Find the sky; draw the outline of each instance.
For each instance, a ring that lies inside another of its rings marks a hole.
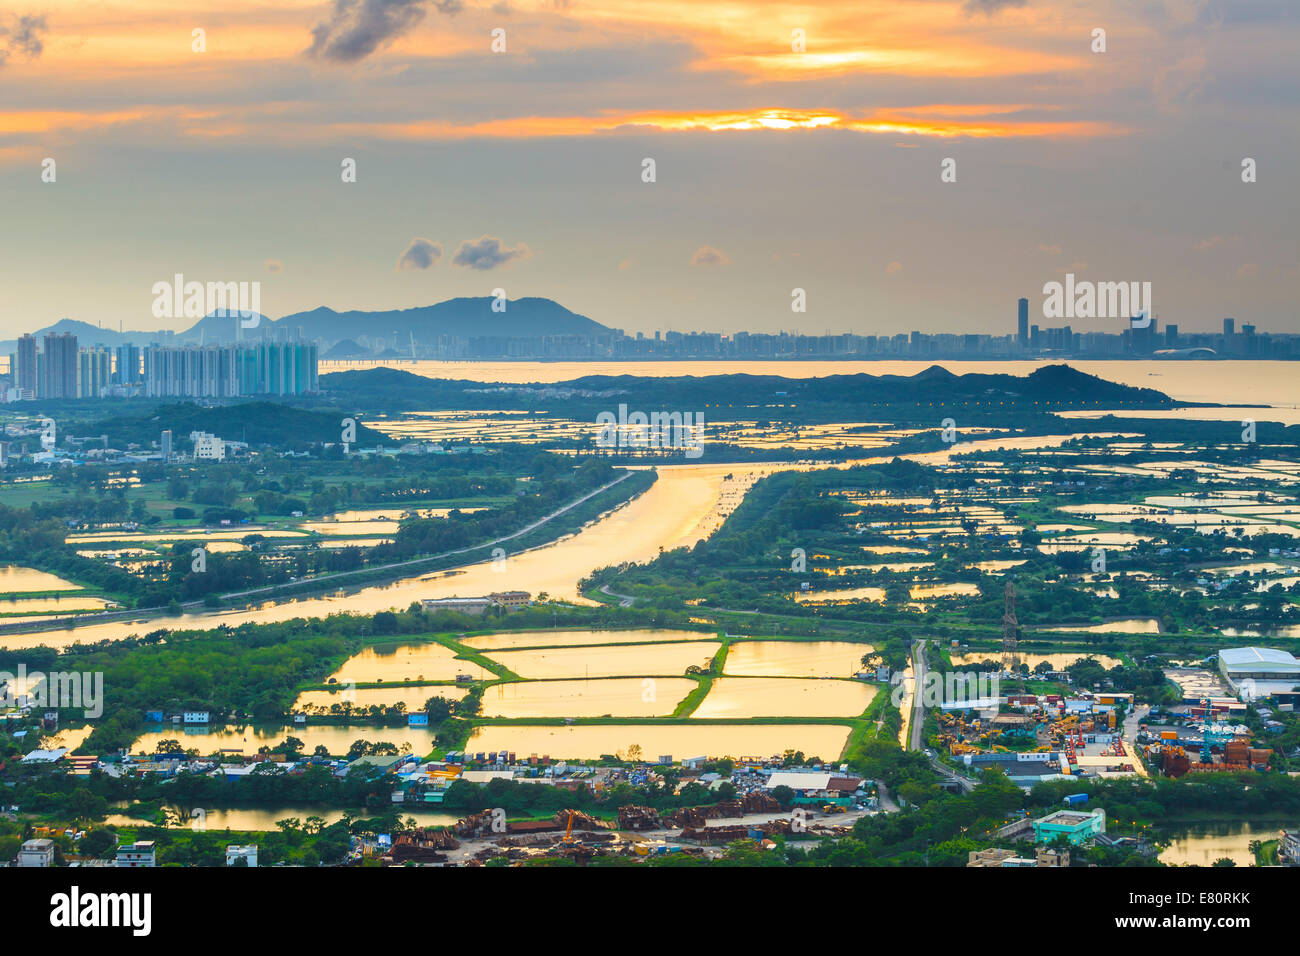
[[[1300,333],[1300,156],[1300,7],[1291,0],[877,0],[789,3],[758,0],[339,0],[196,0],[182,10],[160,0],[8,0],[0,14],[0,337],[35,330],[65,317],[126,329],[187,328],[193,321],[153,315],[153,285],[181,273],[187,281],[260,282],[262,312],[276,317],[325,305],[338,310],[407,308],[468,295],[544,296],[627,333],[675,330],[888,334],[914,330],[1003,334],[1014,330],[1017,297],[1029,297],[1031,320],[1043,325],[1044,284],[1064,280],[1150,282],[1156,318],[1191,332],[1218,328],[1226,315],[1265,331]],[[1075,331],[1120,331],[1121,319],[1074,320]],[[804,289],[806,312],[791,311],[793,289]]]

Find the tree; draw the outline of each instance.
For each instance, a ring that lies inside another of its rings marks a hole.
[[[82,855],[97,858],[105,858],[118,847],[119,840],[116,833],[106,828],[96,828],[80,840],[79,847]]]
[[[449,718],[453,714],[452,702],[440,695],[436,695],[426,699],[422,709],[427,713],[430,724],[440,724]]]

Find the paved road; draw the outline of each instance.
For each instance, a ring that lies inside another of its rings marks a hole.
[[[976,786],[978,782],[960,774],[941,762],[937,757],[931,757],[930,762],[932,767],[948,780],[956,782],[963,792],[969,792]]]
[[[912,654],[914,677],[909,731],[908,750],[920,751],[923,749],[923,727],[925,720],[925,702],[922,690],[926,673],[925,649],[926,643],[924,638],[913,643]],[[928,758],[933,769],[948,780],[956,782],[963,792],[968,792],[973,789],[977,782],[957,772],[943,763],[934,755]]]
[[[630,596],[613,592],[609,589],[609,585],[602,585],[599,589],[600,592],[608,596],[618,599],[620,603],[620,607],[632,607],[634,603],[634,599]]]
[[[1125,718],[1122,730],[1122,736],[1127,752],[1132,758],[1135,771],[1142,776],[1147,776],[1148,772],[1138,754],[1136,739],[1140,723],[1144,720],[1150,711],[1150,707],[1146,705],[1137,705],[1132,713]]]
[[[913,685],[911,714],[909,724],[909,736],[908,749],[920,751],[922,747],[922,736],[925,717],[924,695],[922,691],[925,674],[925,639],[920,639],[913,644],[912,652],[914,677]]]

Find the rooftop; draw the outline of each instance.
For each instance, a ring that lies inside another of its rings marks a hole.
[[[1039,824],[1049,823],[1055,825],[1071,827],[1077,827],[1094,819],[1095,813],[1084,813],[1068,810],[1061,810],[1035,821]]]
[[[1267,648],[1253,647],[1223,649],[1219,651],[1219,656],[1223,664],[1230,670],[1255,670],[1265,667],[1271,670],[1285,670],[1300,673],[1300,662],[1289,652]]]

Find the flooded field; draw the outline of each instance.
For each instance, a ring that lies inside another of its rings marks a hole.
[[[132,754],[153,754],[162,740],[177,740],[183,748],[197,750],[201,757],[223,750],[230,750],[252,756],[263,746],[274,748],[291,736],[303,741],[305,753],[312,753],[317,746],[325,746],[332,756],[345,756],[355,740],[392,743],[401,750],[423,756],[431,752],[434,746],[434,734],[426,727],[394,727],[315,725],[284,727],[277,726],[232,725],[207,728],[168,727],[147,731],[134,741],[129,749]]]
[[[499,684],[487,689],[483,699],[483,715],[489,717],[650,717],[671,715],[678,702],[696,687],[695,681],[685,678],[647,678],[634,677],[586,680],[533,681]]]
[[[861,657],[872,653],[873,648],[867,644],[836,641],[809,641],[797,642],[770,640],[738,642],[730,646],[723,673],[732,676],[755,677],[821,677],[848,678],[862,670]]]
[[[29,568],[12,565],[0,565],[0,594],[7,594],[54,591],[75,591],[82,590],[81,586],[63,579],[53,574]]]
[[[502,633],[462,638],[459,642],[479,650],[488,650],[560,645],[583,646],[589,645],[635,643],[658,643],[677,640],[706,641],[715,639],[713,632],[658,629],[629,629],[600,631],[580,630],[566,630]]]
[[[691,716],[697,718],[799,717],[809,716],[846,717],[860,715],[875,696],[877,687],[858,681],[755,677],[722,677],[716,679],[704,700]]]
[[[1089,658],[1109,669],[1118,665],[1121,661],[1107,655],[1080,651],[1060,653],[1040,653],[1020,652],[1020,659],[1032,669],[1042,662],[1046,662],[1055,670],[1063,670],[1081,658]],[[965,666],[977,665],[986,660],[1001,661],[1001,649],[990,649],[986,651],[978,651],[949,655],[953,664]]]
[[[1160,861],[1167,865],[1208,867],[1221,858],[1231,859],[1239,866],[1254,866],[1255,856],[1248,848],[1249,843],[1256,840],[1278,839],[1277,827],[1255,826],[1248,822],[1226,822],[1219,824],[1205,824],[1174,834],[1173,843],[1159,854]]]
[[[306,708],[322,708],[328,710],[331,706],[349,704],[354,708],[368,708],[373,706],[392,707],[402,702],[409,712],[423,709],[425,703],[430,697],[439,696],[452,700],[459,700],[468,692],[466,688],[446,685],[418,685],[386,688],[356,688],[331,691],[323,690],[312,690],[301,692],[293,706],[296,711]]]
[[[983,572],[993,574],[1004,572],[1012,568],[1019,567],[1027,562],[1022,559],[1012,559],[1010,560],[991,560],[976,563],[970,566]]]
[[[51,735],[45,736],[42,741],[43,746],[47,749],[67,748],[69,750],[74,750],[89,737],[94,728],[89,724],[81,727],[62,729]]]
[[[802,592],[795,595],[795,599],[800,602],[811,603],[824,603],[850,601],[863,601],[876,602],[883,601],[885,597],[885,589],[880,587],[859,587],[834,590],[826,590]]]
[[[508,750],[520,754],[531,754],[578,759],[596,759],[605,754],[626,754],[635,746],[649,759],[671,754],[675,761],[694,756],[773,756],[790,749],[830,761],[840,756],[851,728],[835,724],[787,724],[710,724],[695,726],[684,724],[645,725],[513,726],[484,726],[476,729],[465,749],[478,752]]]
[[[1140,634],[1159,634],[1159,621],[1153,618],[1131,618],[1090,625],[1037,625],[1034,630],[1070,632]]]
[[[656,556],[660,549],[692,544],[711,533],[739,503],[752,481],[774,469],[767,467],[685,466],[660,467],[658,480],[645,494],[567,539],[535,550],[506,557],[506,568],[511,584],[536,594],[543,593],[584,604],[593,604],[577,593],[577,582],[598,568],[627,561],[646,561]],[[257,608],[188,613],[166,618],[164,626],[175,628],[212,628],[218,624],[265,623],[303,617],[323,617],[342,612],[367,613],[408,606],[412,601],[428,598],[482,595],[502,588],[502,574],[489,561],[447,573],[417,575],[388,585],[365,588],[344,598],[326,597],[294,600]],[[0,648],[37,644],[61,648],[73,643],[120,639],[161,626],[152,622],[127,620],[72,629],[52,630],[30,635],[7,635],[0,639]]]
[[[348,681],[359,683],[441,680],[456,680],[458,675],[467,674],[477,680],[495,676],[489,671],[469,661],[456,658],[454,651],[440,644],[430,642],[421,644],[387,645],[365,649],[347,660],[330,678],[341,683]]]
[[[112,603],[102,598],[78,594],[74,592],[61,597],[32,598],[12,597],[0,597],[0,614],[12,613],[35,614],[45,612],[69,612],[101,610]]]
[[[1233,638],[1250,637],[1274,637],[1295,638],[1300,637],[1300,625],[1284,625],[1270,627],[1248,628],[1239,628],[1225,627],[1220,630],[1225,637]]]
[[[966,582],[950,582],[948,583],[925,584],[913,586],[910,591],[910,596],[914,599],[960,596],[978,596],[980,592],[977,584]]]
[[[721,645],[716,640],[665,644],[643,644],[636,646],[571,647],[542,650],[521,650],[493,651],[491,658],[524,678],[570,678],[663,675],[682,675],[690,665],[706,666]]]
[[[665,550],[691,545],[712,534],[738,504],[755,481],[778,470],[808,467],[790,462],[759,465],[670,465],[657,468],[659,479],[646,493],[559,542],[519,554],[507,554],[505,568],[513,587],[582,604],[594,604],[578,593],[577,582],[599,568],[625,562],[646,562]],[[256,606],[122,620],[76,628],[52,629],[36,633],[16,633],[0,637],[0,649],[35,644],[61,648],[74,643],[118,640],[160,627],[208,629],[219,624],[268,623],[302,617],[324,617],[338,613],[369,613],[408,606],[412,601],[428,598],[483,595],[501,589],[501,570],[490,561],[442,573],[414,575],[390,584],[370,587],[339,597],[304,598]],[[908,455],[909,460],[942,465],[954,455],[981,449],[1050,447],[1072,440],[1076,435],[1032,436],[964,442],[937,452]],[[874,553],[917,553],[916,546]],[[237,540],[248,530],[225,532]],[[862,459],[857,463],[874,464],[888,459]]]

